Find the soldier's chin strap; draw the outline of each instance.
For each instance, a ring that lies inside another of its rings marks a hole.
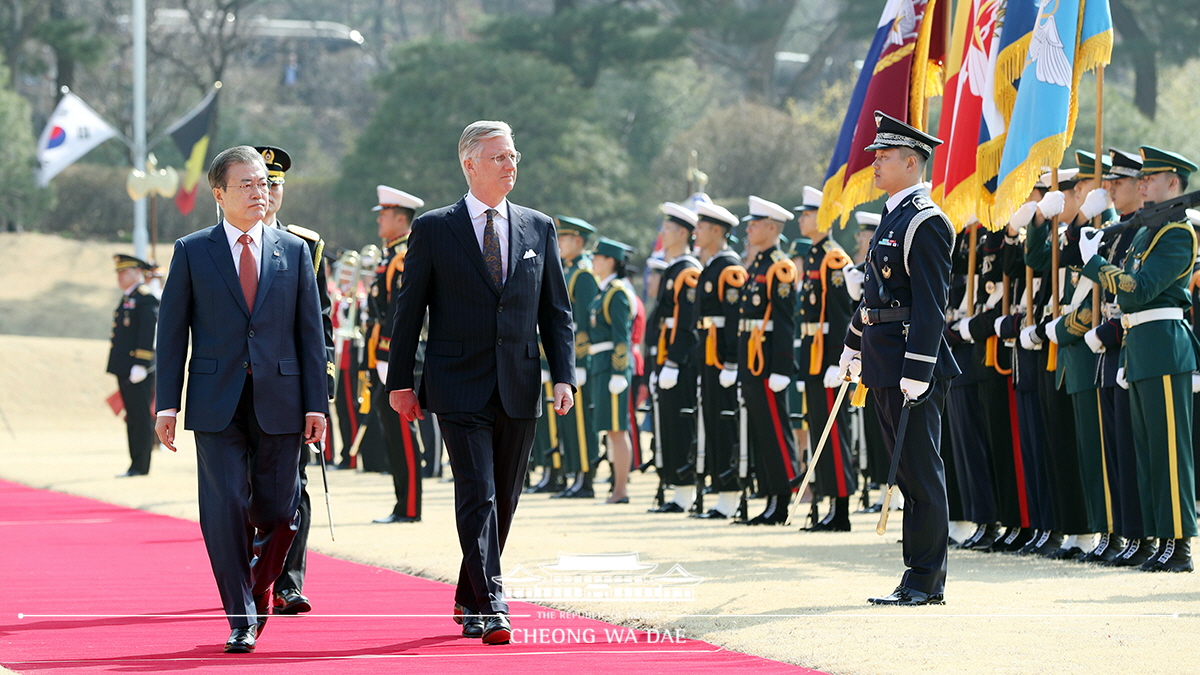
[[[780,283],[791,284],[795,282],[798,275],[796,267],[791,260],[786,258],[776,262],[769,267],[766,275],[766,289],[767,307],[760,325],[751,328],[748,346],[748,368],[755,377],[760,376],[765,366],[765,360],[762,346],[765,339],[765,332],[767,324],[771,317],[772,306],[771,302],[773,281],[777,279]]]

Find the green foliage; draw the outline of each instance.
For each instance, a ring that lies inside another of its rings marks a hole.
[[[28,103],[16,93],[7,89],[0,89],[0,214],[4,215],[0,223],[0,229],[11,225],[25,226],[38,220],[47,207],[50,199],[49,191],[37,188],[34,177],[36,142],[29,123],[30,113]],[[6,81],[9,75],[7,67],[0,61],[0,81]]]

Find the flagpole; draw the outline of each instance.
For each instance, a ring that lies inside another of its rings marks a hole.
[[[134,169],[145,172],[146,151],[146,0],[132,0],[133,76],[133,140],[132,157]],[[147,203],[145,197],[134,202],[133,242],[135,255],[139,258],[146,259],[148,243],[147,216]]]
[[[1095,179],[1094,189],[1101,189],[1102,181],[1103,113],[1103,99],[1104,63],[1097,65],[1096,74],[1096,108],[1095,161],[1094,169],[1095,173]],[[1092,328],[1099,326],[1101,322],[1101,296],[1099,284],[1093,284],[1092,295]],[[1100,213],[1093,218],[1093,227],[1099,229],[1102,225]]]

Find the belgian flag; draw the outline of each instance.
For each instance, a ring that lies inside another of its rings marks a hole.
[[[184,182],[175,196],[175,203],[181,214],[188,215],[194,207],[200,180],[204,175],[211,135],[210,131],[217,109],[217,95],[222,85],[218,81],[197,106],[185,116],[170,127],[165,133],[171,137],[185,159]]]

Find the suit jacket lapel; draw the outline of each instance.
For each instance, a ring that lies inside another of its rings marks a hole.
[[[223,225],[219,223],[211,229],[209,237],[209,252],[220,276],[224,280],[239,306],[250,317],[250,310],[247,305],[233,261],[231,251],[224,230]]]
[[[509,209],[510,234],[509,239],[509,262],[507,279],[505,291],[516,277],[516,271],[524,264],[523,255],[525,251],[530,218],[526,210],[510,202]]]
[[[264,227],[262,240],[259,281],[256,292],[255,313],[261,307],[273,281],[277,268],[283,259],[283,249],[278,232],[274,227]]]
[[[492,282],[470,219],[469,213],[464,199],[458,202],[449,216],[449,227],[466,251],[468,258],[472,261],[488,287],[499,295],[499,291]]]

